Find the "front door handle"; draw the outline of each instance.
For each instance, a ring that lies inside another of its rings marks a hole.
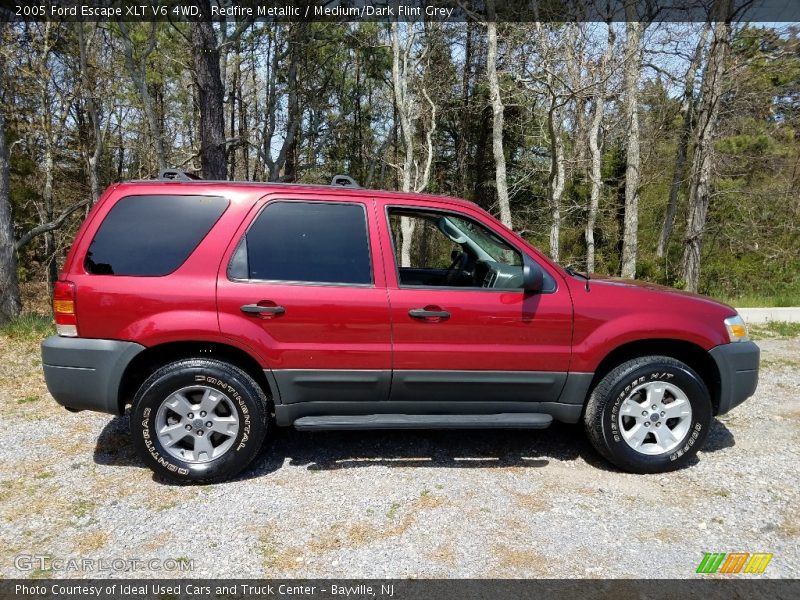
[[[427,307],[423,308],[412,309],[407,313],[413,318],[426,320],[434,322],[447,319],[450,317],[450,313],[437,307]]]
[[[283,315],[286,311],[284,307],[279,305],[269,305],[265,306],[260,304],[247,304],[240,307],[241,311],[247,314],[264,315]]]

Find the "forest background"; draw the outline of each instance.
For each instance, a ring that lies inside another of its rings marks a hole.
[[[155,177],[169,166],[211,179],[327,183],[335,173],[348,173],[364,187],[456,195],[478,203],[562,264],[590,272],[649,280],[718,297],[739,305],[800,305],[800,30],[798,23],[749,23],[730,0],[712,0],[706,22],[659,22],[636,14],[636,1],[622,0],[628,21],[495,23],[477,16],[464,22],[267,22],[231,19],[220,22],[21,22],[0,24],[0,323],[21,312],[20,289],[28,285],[51,286],[78,227],[105,187],[117,181]]]

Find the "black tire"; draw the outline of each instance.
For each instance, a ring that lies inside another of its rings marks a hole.
[[[132,437],[137,453],[156,474],[171,481],[181,483],[215,483],[229,479],[240,473],[254,458],[261,447],[267,432],[268,410],[268,400],[263,390],[247,373],[232,365],[218,360],[204,359],[185,359],[167,365],[154,372],[140,387],[133,401],[130,423]],[[228,449],[217,458],[198,463],[180,459],[165,449],[157,434],[156,420],[160,406],[175,392],[194,386],[201,386],[223,392],[230,401],[228,405],[235,409],[238,420],[238,430]]]
[[[627,361],[609,372],[596,386],[591,394],[585,411],[584,424],[589,439],[598,452],[620,469],[634,473],[661,473],[682,468],[693,458],[706,439],[712,417],[712,406],[708,389],[697,373],[684,363],[667,356],[646,356]],[[675,448],[659,454],[644,454],[634,449],[621,435],[618,412],[620,405],[631,394],[631,390],[649,380],[667,381],[681,390],[689,401],[692,412],[687,431]]]

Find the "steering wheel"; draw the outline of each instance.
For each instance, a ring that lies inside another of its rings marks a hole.
[[[458,253],[451,264],[448,268],[444,280],[445,286],[451,287],[456,285],[466,266],[469,256],[463,251]]]

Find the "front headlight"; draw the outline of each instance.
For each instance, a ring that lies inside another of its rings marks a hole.
[[[749,338],[746,325],[743,319],[738,315],[731,317],[724,320],[725,325],[729,336],[730,342],[740,342],[749,341]]]

